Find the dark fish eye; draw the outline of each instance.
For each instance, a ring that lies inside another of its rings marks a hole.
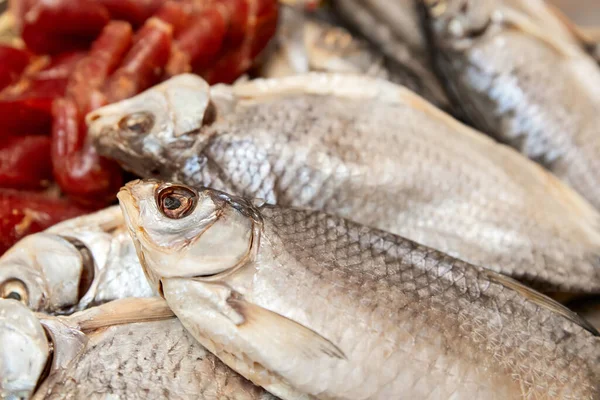
[[[171,219],[181,219],[191,214],[196,206],[197,200],[197,196],[196,192],[189,188],[182,186],[165,186],[157,190],[157,204],[160,211],[167,217]]]
[[[173,196],[170,196],[165,198],[164,205],[166,209],[171,210],[175,210],[181,207],[181,201],[177,198]]]
[[[153,114],[146,112],[137,112],[128,115],[122,118],[119,122],[119,129],[138,135],[143,134],[147,134],[151,130],[154,125],[155,121]]]
[[[21,302],[26,305],[28,304],[28,291],[26,285],[20,280],[15,278],[6,281],[0,285],[0,297],[6,299],[13,299]]]

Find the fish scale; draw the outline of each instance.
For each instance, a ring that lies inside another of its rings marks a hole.
[[[162,311],[157,315],[157,306],[165,301],[158,299],[129,299],[114,303],[110,303],[66,317],[56,317],[34,314],[19,303],[21,315],[20,322],[15,323],[12,330],[20,334],[29,348],[23,348],[20,352],[25,361],[35,361],[35,355],[44,349],[38,349],[36,340],[52,342],[52,361],[46,377],[30,373],[18,377],[26,382],[39,382],[34,393],[23,398],[34,399],[103,399],[112,398],[135,399],[189,399],[193,398],[235,400],[277,400],[274,396],[255,386],[223,364],[204,348],[186,331],[178,320]],[[24,317],[34,320],[33,327],[39,327],[40,333],[33,334]],[[19,365],[1,364],[2,374],[9,372]],[[11,300],[0,299],[0,308],[7,309]],[[11,397],[11,391],[5,392],[6,387],[0,387],[1,395]],[[88,326],[86,334],[77,324]],[[90,324],[98,324],[96,329],[91,329]],[[4,324],[0,330],[6,331]]]

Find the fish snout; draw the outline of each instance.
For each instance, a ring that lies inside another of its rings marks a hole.
[[[49,357],[49,351],[48,340],[41,324],[34,314],[18,301],[10,299],[0,299],[0,398],[16,399],[21,398],[29,398],[33,392],[46,365]]]

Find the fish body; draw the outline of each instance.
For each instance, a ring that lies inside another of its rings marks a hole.
[[[239,85],[210,87],[197,77],[182,75],[129,100],[105,107],[88,116],[90,135],[100,153],[118,160],[125,168],[145,177],[158,177],[195,186],[206,186],[240,195],[265,199],[268,203],[320,210],[351,219],[362,224],[395,233],[474,264],[505,273],[548,292],[591,293],[600,291],[600,251],[599,214],[587,202],[544,170],[514,151],[466,127],[407,90],[384,81],[346,75],[311,74],[304,76],[257,81]]]
[[[497,0],[478,1],[457,0],[440,2],[441,7],[427,6],[430,37],[438,71],[442,75],[450,96],[472,123],[476,127],[515,148],[551,171],[577,191],[597,208],[600,207],[600,140],[597,133],[600,115],[600,71],[594,61],[565,33],[561,35],[554,32],[549,25]]]
[[[95,213],[63,222],[54,226],[43,232],[28,236],[16,244],[0,258],[0,288],[3,288],[0,297],[16,296],[27,304],[32,310],[50,313],[69,313],[86,308],[92,305],[127,297],[145,297],[152,296],[152,290],[148,285],[138,261],[133,244],[126,229],[118,205]]]
[[[283,399],[319,399],[462,398],[558,398],[593,399],[600,395],[600,338],[595,330],[563,306],[509,278],[463,262],[400,237],[319,212],[278,207],[208,189],[197,191],[187,186],[151,181],[131,181],[118,195],[140,258],[154,287],[160,287],[169,306],[195,338],[235,370]]]
[[[431,79],[424,79],[421,73],[416,73],[411,65],[405,65],[381,52],[369,42],[352,34],[341,26],[332,24],[330,20],[335,18],[331,12],[323,11],[319,13],[306,13],[294,7],[282,7],[278,31],[274,40],[274,50],[261,68],[260,76],[271,78],[300,74],[312,71],[359,74],[385,79],[408,88],[419,94],[440,108],[449,109],[448,100],[438,84],[431,84]]]
[[[12,364],[0,363],[2,398],[45,399],[105,399],[109,398],[138,399],[215,399],[274,400],[273,396],[256,387],[231,370],[203,348],[183,327],[160,298],[120,300],[65,317],[56,317],[34,313],[15,300],[0,299],[0,315],[14,316],[10,330],[0,321],[0,356],[3,361],[11,357],[21,362]],[[16,391],[14,386],[5,385],[7,372],[16,372],[16,366],[30,365],[27,370],[21,370],[20,382],[30,382],[28,392]],[[12,338],[21,337],[21,341],[12,341],[5,333],[12,333]]]

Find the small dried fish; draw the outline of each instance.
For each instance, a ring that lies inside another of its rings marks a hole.
[[[416,80],[432,95],[426,97],[439,107],[445,110],[450,110],[451,104],[444,92],[443,87],[433,72],[432,62],[416,5],[415,0],[398,0],[391,2],[384,0],[331,0],[331,11],[342,18],[353,30],[361,33],[364,37],[397,65],[401,65],[419,79]]]
[[[117,159],[124,167],[143,177],[157,177],[198,187],[203,185],[244,196],[264,198],[268,203],[321,210],[400,235],[474,264],[505,273],[547,292],[600,293],[600,214],[579,196],[541,168],[514,151],[457,122],[408,90],[385,81],[353,76],[312,73],[308,75],[256,81],[232,86],[209,86],[198,77],[182,75],[129,100],[105,107],[88,116],[89,132],[101,154]]]
[[[280,14],[280,25],[274,41],[274,50],[269,56],[259,72],[261,76],[271,78],[300,74],[312,71],[363,74],[384,79],[405,86],[419,94],[440,108],[449,110],[448,100],[438,84],[431,85],[431,79],[424,80],[422,74],[414,72],[411,66],[406,66],[394,59],[383,54],[368,42],[353,35],[343,28],[327,22],[329,14],[324,11],[318,14],[314,13],[307,14],[293,7],[282,7]]]
[[[600,70],[596,64],[567,33],[559,34],[549,29],[550,12],[543,20],[537,19],[499,0],[450,0],[434,1],[422,0],[427,10],[431,41],[439,71],[443,76],[455,105],[460,106],[475,126],[517,149],[551,171],[581,194],[596,208],[600,208],[600,136],[596,133],[600,121]]]
[[[283,399],[349,399],[436,398],[494,399],[529,398],[596,399],[600,393],[600,338],[596,330],[565,307],[505,276],[460,261],[400,237],[319,212],[283,208],[250,201],[209,189],[197,191],[187,186],[150,180],[127,183],[118,196],[130,231],[148,278],[192,335],[234,370]]]
[[[102,211],[63,222],[54,226],[43,232],[27,236],[16,244],[0,258],[0,297],[11,298],[21,301],[33,310],[51,313],[69,313],[86,308],[91,305],[127,297],[147,297],[153,294],[140,268],[133,244],[124,226],[123,218],[118,206],[113,206]]]
[[[173,315],[162,298],[119,300],[65,317],[37,316],[14,300],[0,299],[0,317],[8,315],[7,319],[0,319],[0,358],[9,362],[0,362],[0,397],[11,399],[79,399],[103,399],[112,398],[135,399],[214,399],[274,400],[273,396],[256,387],[231,370],[196,342]]]

